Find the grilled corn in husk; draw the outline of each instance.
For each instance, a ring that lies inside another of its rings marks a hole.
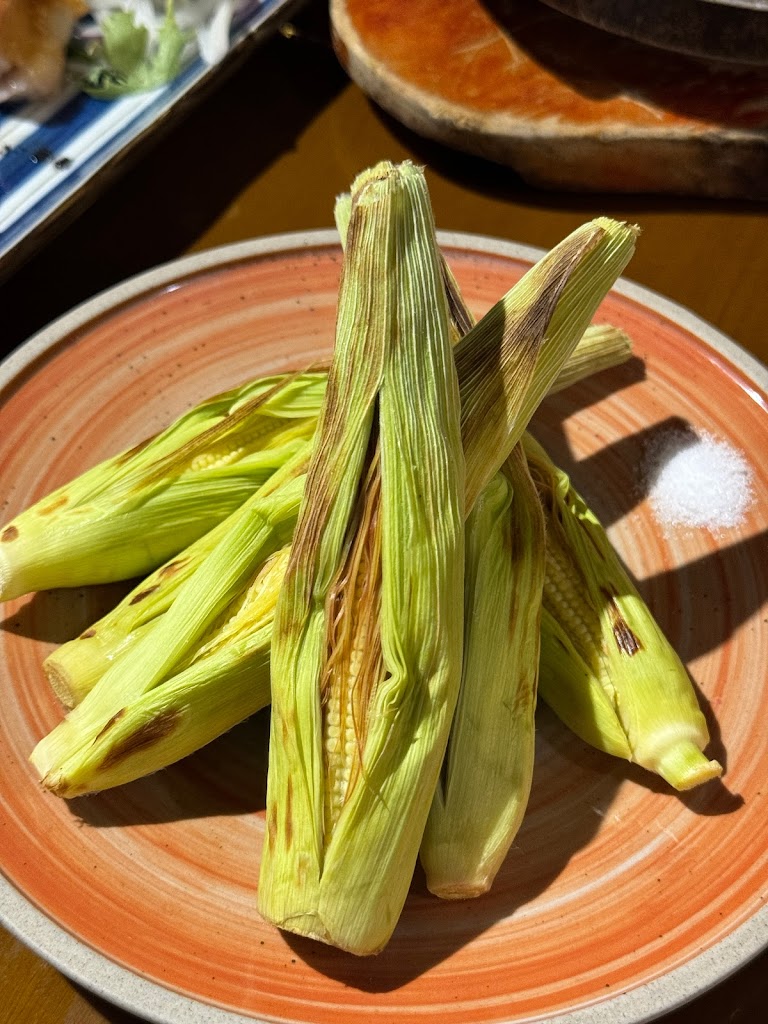
[[[285,583],[276,610],[272,670],[273,694],[267,820],[259,893],[261,913],[278,925],[361,954],[376,952],[387,941],[402,906],[445,746],[457,683],[461,578],[459,513],[462,507],[446,469],[461,461],[446,417],[452,384],[435,371],[448,365],[443,270],[435,249],[414,236],[414,254],[404,245],[415,222],[428,223],[426,192],[418,183],[423,214],[410,213],[394,230],[396,262],[373,269],[366,260],[375,199],[394,204],[388,170],[383,178],[366,177],[352,205],[334,366]],[[457,347],[464,452],[473,475],[465,483],[467,508],[494,477],[577,342],[601,297],[605,267],[618,274],[632,251],[634,232],[609,222],[580,229],[540,263],[490,315]],[[363,308],[359,302],[357,273],[382,284]],[[424,281],[426,308],[412,308]],[[379,243],[386,257],[389,235],[385,228]],[[535,650],[526,652],[535,681]],[[403,184],[419,181],[408,168]],[[501,430],[484,430],[484,423],[501,423]]]
[[[522,821],[529,796],[533,770],[541,605],[545,560],[543,515],[521,445],[517,442],[502,470],[485,485],[467,524],[466,600],[463,677],[445,761],[422,842],[421,857],[430,890],[445,898],[469,898],[488,891]],[[547,315],[544,335],[561,343],[582,327],[579,318],[589,314],[632,254],[635,232],[627,226],[604,220],[582,228],[549,255],[550,262],[559,250],[571,267],[567,280],[555,289],[557,299]],[[484,443],[507,445],[518,440],[554,372],[564,375],[552,358],[557,346],[544,347],[528,379],[503,411],[484,417],[468,393],[462,408],[468,409],[466,438],[475,435],[481,455]],[[484,331],[472,326],[473,319],[449,270],[443,267],[449,305],[457,333],[465,335],[459,351]],[[531,303],[529,295],[502,313],[524,343],[531,333],[530,323],[542,316],[542,299]],[[477,477],[468,480],[468,493],[488,476],[479,457]],[[545,298],[552,287],[552,279],[542,274],[536,284]],[[582,241],[597,229],[603,232],[596,246]],[[569,248],[575,241],[582,248],[578,259]],[[508,379],[520,386],[517,372]],[[546,259],[533,270],[546,267]],[[471,357],[458,365],[471,365]]]
[[[389,939],[407,894],[456,699],[461,669],[464,484],[458,389],[429,201],[422,173],[407,165],[380,165],[360,177],[354,188],[338,314],[334,357],[304,499],[276,615],[272,652],[272,709],[266,828],[259,887],[259,911],[274,924],[362,955],[378,951]]]
[[[183,416],[157,436],[94,467],[19,514],[0,530],[0,600],[6,600],[32,591],[110,582],[148,574],[231,514],[312,438],[325,385],[323,373],[266,377],[206,401]]]
[[[600,523],[571,484],[567,475],[556,467],[535,440],[528,435],[523,444],[544,510],[547,525],[546,574],[543,603],[540,692],[544,700],[575,733],[599,749],[635,762],[663,777],[675,789],[686,790],[722,774],[722,766],[702,753],[709,741],[707,724],[688,673],[627,574]]]
[[[233,602],[248,588],[267,560],[286,544],[293,532],[304,488],[306,456],[300,453],[278,470],[261,491],[252,496],[233,518],[228,529],[178,592],[174,601],[153,627],[145,631],[126,657],[116,659],[94,688],[34,750],[30,758],[47,789],[67,798],[104,788],[114,776],[115,760],[108,740],[132,703],[147,695],[177,674],[205,641],[223,615],[229,617]],[[170,762],[167,748],[174,745],[174,731],[181,728],[181,719],[168,720],[160,708],[153,706],[156,721],[140,716],[133,735],[121,739],[121,750],[141,755],[133,758],[133,778]],[[198,734],[194,747],[187,738],[185,753],[220,735],[202,712],[188,726]],[[227,646],[220,657],[226,662]]]
[[[465,589],[464,656],[460,692],[444,762],[419,853],[429,889],[438,896],[455,899],[478,896],[488,891],[521,823],[528,802],[533,772],[541,600],[544,577],[544,519],[520,444],[481,494],[467,522]]]
[[[62,761],[61,769],[52,768],[43,783],[60,796],[71,797],[128,783],[167,766],[191,754],[268,705],[270,698],[269,658],[274,611],[289,549],[285,547],[268,557],[248,587],[162,680],[148,690],[123,697],[120,709],[109,718],[90,743]],[[43,768],[42,755],[39,750],[33,760]]]

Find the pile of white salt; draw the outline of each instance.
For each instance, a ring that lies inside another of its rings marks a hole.
[[[751,469],[743,455],[729,444],[703,431],[698,432],[675,429],[657,439],[647,453],[645,478],[648,497],[654,515],[664,527],[678,526],[701,527],[713,529],[738,527],[754,497]]]

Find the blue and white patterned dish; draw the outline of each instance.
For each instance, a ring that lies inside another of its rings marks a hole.
[[[209,67],[199,58],[185,68],[175,80],[159,90],[108,101],[95,99],[69,85],[53,98],[43,101],[0,105],[0,274],[10,269],[23,250],[27,250],[36,231],[49,222],[121,154],[146,135],[172,112],[176,105],[220,70],[223,62]],[[228,57],[267,33],[297,5],[297,0],[252,0],[241,7],[233,20]]]

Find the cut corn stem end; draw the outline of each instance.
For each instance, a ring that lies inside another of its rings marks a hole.
[[[486,882],[478,882],[470,884],[433,881],[429,883],[428,888],[433,895],[446,900],[462,900],[473,899],[484,895],[491,889],[493,878],[489,878]]]
[[[78,702],[74,692],[76,688],[75,680],[70,675],[63,666],[45,663],[44,668],[46,677],[51,688],[61,704],[70,710]]]
[[[681,740],[661,755],[652,767],[656,772],[678,791],[685,791],[723,775],[723,769],[718,761],[708,759],[692,740]]]

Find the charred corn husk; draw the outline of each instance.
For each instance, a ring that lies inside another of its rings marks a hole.
[[[88,694],[51,733],[39,742],[30,757],[45,786],[65,798],[104,788],[105,780],[99,773],[114,765],[109,740],[116,741],[115,724],[128,716],[131,705],[179,673],[206,639],[211,629],[253,579],[269,557],[286,544],[292,535],[304,487],[306,458],[298,456],[275,474],[268,494],[255,493],[233,518],[221,539],[178,593],[165,614],[139,638],[129,656],[117,659]],[[154,727],[140,715],[132,747],[141,752],[140,760],[134,762],[133,770],[143,775],[158,768],[158,743],[170,744],[170,729],[161,709],[150,700],[154,712],[161,717]],[[216,731],[201,720],[197,746],[215,737]],[[130,737],[122,738],[123,746],[131,747]],[[181,720],[173,722],[173,728],[181,728]],[[226,661],[226,647],[220,663]],[[166,754],[160,759],[169,764]]]
[[[520,442],[516,444],[503,469],[483,489],[468,523],[463,674],[457,709],[450,733],[447,754],[422,842],[421,857],[430,890],[444,898],[470,898],[488,891],[522,821],[530,791],[533,770],[541,605],[545,560],[543,515]],[[589,295],[588,308],[596,306],[603,293],[590,294],[587,283],[572,277],[577,266],[584,268],[591,246],[578,247],[582,252],[563,283],[549,273],[540,274],[537,286],[544,296],[554,286],[559,316],[528,294],[521,300],[547,318],[536,327],[543,339],[554,337],[567,349],[567,331],[580,329],[572,304],[574,291]],[[510,444],[521,435],[533,410],[531,396],[543,396],[543,385],[556,371],[557,363],[547,363],[546,356],[559,347],[536,352],[532,366],[520,373],[512,334],[507,357],[513,370],[510,387],[528,387],[523,401],[507,399],[506,427],[495,433],[495,441]],[[599,288],[608,289],[633,249],[634,231],[623,225],[603,221],[608,239],[597,242],[610,257],[607,264],[594,263],[589,274],[598,275]],[[444,277],[455,331],[469,343],[480,334],[448,268],[444,266]],[[486,433],[474,422],[484,404],[465,402],[472,411],[464,424],[465,453],[469,438],[476,438],[478,456],[476,481],[484,479],[483,446]],[[510,320],[521,333],[517,343],[525,347],[528,320],[521,305]],[[562,249],[564,265],[570,262],[568,239]],[[504,419],[500,409],[495,422]]]
[[[360,177],[355,185],[339,305],[335,353],[304,500],[276,616],[272,653],[272,714],[266,825],[259,889],[259,911],[274,924],[362,955],[376,952],[388,941],[405,899],[438,773],[458,689],[461,665],[464,486],[457,385],[429,200],[421,171],[409,166],[380,165]],[[380,517],[380,535],[369,517]]]
[[[421,845],[420,856],[429,889],[440,897],[458,899],[477,896],[488,891],[521,823],[529,798],[534,762],[534,721],[539,661],[540,615],[544,570],[544,525],[542,512],[520,444],[504,466],[482,492],[466,524],[464,659],[460,692],[441,775]]]
[[[109,582],[146,574],[193,542],[236,509],[268,479],[272,473],[311,441],[325,385],[324,374],[305,374],[264,378],[202,403],[156,437],[98,465],[19,514],[0,531],[0,600],[5,600],[35,590]]]
[[[228,523],[219,525],[163,565],[132,589],[120,603],[78,637],[57,647],[44,662],[44,670],[54,691],[65,706],[71,708],[80,702],[117,658],[125,655],[138,640],[144,630],[168,609],[180,587],[193,573],[228,527]],[[621,364],[631,356],[631,342],[624,332],[609,325],[595,325],[588,328],[572,355],[562,368],[550,391],[560,390],[593,373]]]
[[[677,790],[686,790],[723,773],[720,764],[702,753],[709,741],[707,725],[687,671],[634,586],[600,524],[564,474],[530,436],[524,442],[528,462],[544,508],[547,527],[547,562],[543,604],[540,694],[571,729],[594,746],[637,763],[658,774]]]
[[[45,785],[60,796],[71,797],[128,783],[163,768],[196,751],[266,706],[270,700],[269,656],[274,610],[288,555],[287,547],[269,558],[246,591],[177,666],[156,686],[121,702],[121,709],[109,718],[93,740],[58,774],[54,768],[44,780]]]
[[[572,354],[602,300],[633,255],[638,229],[606,218],[598,218],[575,230],[541,259],[457,344],[454,351],[461,390],[462,414],[462,436],[466,461],[468,510],[520,438],[533,413],[558,376],[564,362]]]

